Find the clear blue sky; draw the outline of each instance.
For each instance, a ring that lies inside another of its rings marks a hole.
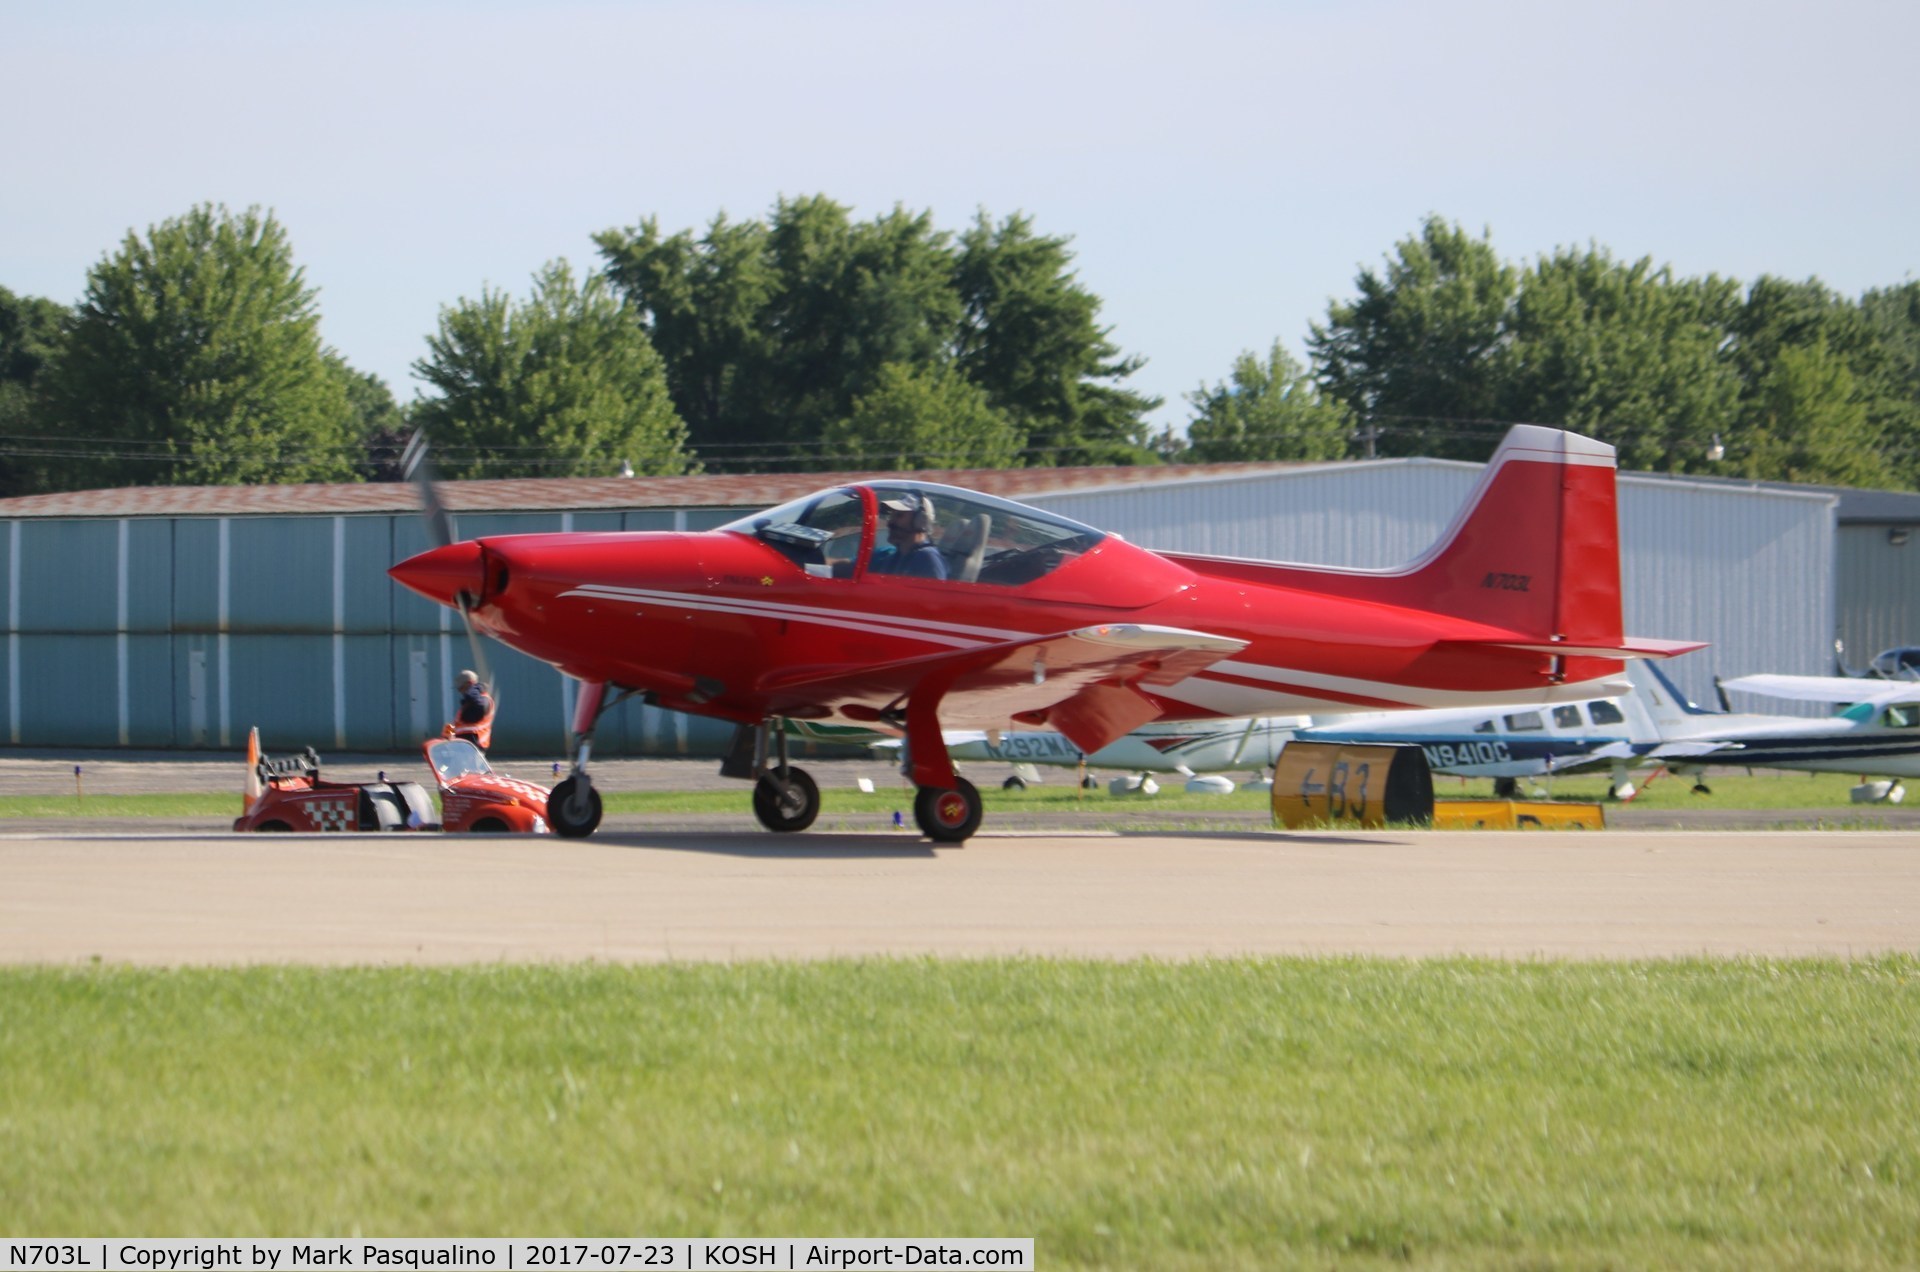
[[[407,400],[439,308],[492,284],[520,296],[544,260],[597,264],[590,234],[655,214],[670,229],[763,214],[781,194],[825,193],[866,217],[901,203],[957,230],[976,212],[1029,212],[1042,232],[1072,236],[1079,270],[1122,349],[1150,359],[1132,383],[1169,399],[1159,421],[1185,421],[1184,392],[1225,376],[1236,353],[1282,340],[1299,353],[1309,324],[1431,212],[1491,236],[1508,260],[1590,242],[1694,274],[1817,276],[1848,295],[1920,276],[1920,131],[1913,84],[1920,6],[1911,0],[1617,0],[1422,2],[1411,0],[920,5],[838,2],[507,3],[503,0],[156,4],[0,0],[0,114],[9,121],[0,200],[0,286],[72,303],[90,268],[125,236],[205,201],[273,210],[319,294],[325,340]]]

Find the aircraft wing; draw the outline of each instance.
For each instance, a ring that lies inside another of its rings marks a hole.
[[[774,714],[828,711],[847,718],[883,720],[917,693],[938,693],[940,723],[949,728],[1003,727],[1010,721],[1056,729],[1085,751],[1095,751],[1159,714],[1140,689],[1173,684],[1245,648],[1245,641],[1181,629],[1135,624],[1105,624],[1048,635],[850,669],[788,671],[765,682]]]
[[[1756,674],[1722,681],[1722,687],[1780,699],[1826,703],[1879,703],[1914,698],[1917,691],[1913,682],[1841,677],[1806,676],[1781,674]]]
[[[1625,739],[1606,743],[1591,750],[1576,754],[1546,757],[1545,766],[1547,771],[1556,773],[1580,768],[1617,759],[1631,759],[1635,754],[1633,745]]]
[[[1739,741],[1701,739],[1681,741],[1664,742],[1646,752],[1645,758],[1659,760],[1693,758],[1725,752],[1745,749],[1744,744]]]
[[[989,733],[983,730],[942,730],[942,739],[950,749],[985,743],[989,740]],[[903,737],[889,734],[866,743],[867,748],[877,756],[886,757],[897,754],[906,743]]]

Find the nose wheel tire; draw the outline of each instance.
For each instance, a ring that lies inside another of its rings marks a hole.
[[[568,777],[552,788],[548,800],[548,820],[556,834],[565,837],[586,837],[596,829],[602,818],[602,804],[600,796],[590,783],[575,777]]]
[[[954,789],[920,787],[914,805],[916,822],[924,835],[937,842],[957,843],[968,839],[979,828],[983,811],[981,796],[972,783],[956,775]]]
[[[754,813],[763,826],[772,831],[786,833],[804,831],[813,824],[820,810],[820,798],[816,782],[803,770],[789,766],[786,771],[786,780],[783,784],[774,773],[763,774],[756,783],[752,799]]]

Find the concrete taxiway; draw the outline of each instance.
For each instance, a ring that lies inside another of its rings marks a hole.
[[[1220,832],[1171,835],[983,834],[963,846],[938,848],[907,835],[612,832],[586,840],[435,836],[31,835],[0,838],[0,963],[433,964],[498,961],[807,959],[868,955],[1156,957],[1172,959],[1250,954],[1630,958],[1696,955],[1856,955],[1920,949],[1920,835],[1902,831],[1731,833]]]

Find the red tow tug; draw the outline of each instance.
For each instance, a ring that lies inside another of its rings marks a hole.
[[[424,742],[422,751],[437,782],[440,811],[421,783],[401,781],[345,783],[323,779],[320,758],[311,746],[298,755],[274,760],[260,753],[257,728],[250,733],[244,811],[232,827],[237,832],[349,832],[442,831],[454,833],[548,833],[547,788],[493,771],[478,746],[449,727],[447,735]]]

